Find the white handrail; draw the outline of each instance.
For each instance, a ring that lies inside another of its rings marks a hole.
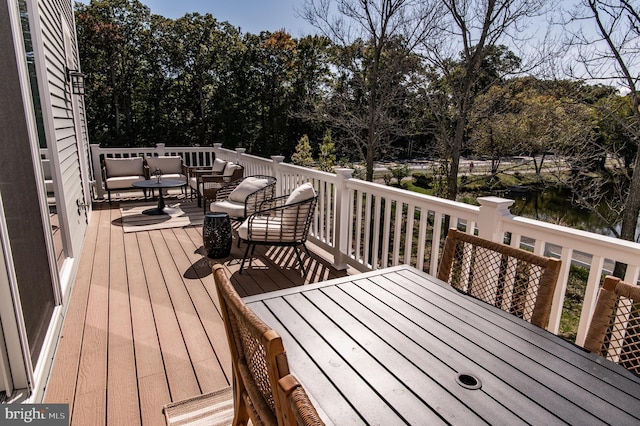
[[[576,343],[583,344],[603,274],[610,273],[604,266],[619,262],[627,264],[626,282],[637,282],[640,274],[640,244],[526,218],[511,215],[508,208],[514,201],[495,197],[479,198],[480,207],[352,178],[352,169],[337,169],[335,174],[284,163],[282,156],[273,156],[269,159],[246,154],[243,148],[229,150],[216,143],[213,148],[171,148],[167,147],[120,149],[112,148],[95,150],[100,155],[119,156],[142,155],[179,155],[197,160],[204,157],[209,165],[213,159],[210,155],[243,165],[246,175],[262,174],[276,176],[278,195],[287,194],[302,182],[311,182],[318,193],[318,201],[309,239],[333,255],[334,267],[343,269],[349,266],[361,272],[406,263],[436,275],[441,246],[448,227],[456,227],[502,243],[507,235],[512,246],[532,248],[535,253],[561,258],[563,264],[553,303],[548,329],[556,334],[559,327],[571,264],[578,262],[590,271],[578,329]]]

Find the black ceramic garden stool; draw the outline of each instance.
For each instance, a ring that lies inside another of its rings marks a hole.
[[[232,233],[230,220],[227,213],[217,212],[211,212],[205,214],[203,226],[203,244],[209,258],[222,258],[230,255],[232,242]]]

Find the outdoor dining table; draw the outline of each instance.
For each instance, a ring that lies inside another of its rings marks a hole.
[[[339,426],[351,424],[412,425],[450,424],[564,424],[588,425],[606,423],[622,425],[640,423],[640,378],[625,369],[517,317],[455,290],[437,278],[409,266],[398,266],[244,298],[253,311],[282,336],[292,373],[297,376],[325,421]]]

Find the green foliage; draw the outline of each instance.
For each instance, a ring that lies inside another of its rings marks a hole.
[[[295,153],[291,157],[292,163],[301,166],[306,167],[310,167],[315,163],[312,156],[310,143],[307,135],[303,135],[299,141],[295,148]]]
[[[407,178],[410,174],[410,170],[407,164],[401,164],[399,165],[387,167],[391,174],[393,176],[392,177],[396,179],[398,185],[400,185],[402,181],[406,176]]]
[[[333,168],[336,164],[336,158],[335,145],[332,141],[331,134],[331,130],[327,129],[323,138],[323,142],[320,146],[319,160],[318,161],[320,170],[328,172],[332,172]]]
[[[366,167],[357,164],[352,166],[353,170],[354,170],[352,176],[353,178],[362,180],[366,180],[367,175],[366,171]]]
[[[413,184],[416,186],[426,189],[430,188],[432,184],[432,177],[429,175],[425,173],[414,173],[412,174],[413,180]]]
[[[571,265],[563,307],[563,313],[562,313],[558,335],[572,342],[575,342],[576,335],[583,304],[588,276],[589,272],[587,268],[580,267],[575,265]]]
[[[147,146],[162,142],[168,145],[210,145],[214,142],[222,142],[228,147],[243,146],[256,155],[291,154],[299,138],[304,134],[320,137],[316,124],[298,118],[292,119],[292,112],[310,108],[319,95],[322,82],[327,73],[326,51],[328,42],[323,37],[311,36],[296,40],[284,31],[242,34],[236,26],[216,20],[211,14],[189,14],[177,19],[167,19],[150,13],[150,9],[136,0],[94,0],[86,4],[76,3],[76,27],[83,71],[87,76],[87,94],[85,98],[89,127],[89,139],[104,146]]]

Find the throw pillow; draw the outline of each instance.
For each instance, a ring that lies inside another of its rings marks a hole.
[[[290,194],[285,203],[287,205],[295,203],[304,201],[312,198],[316,196],[315,191],[311,183],[308,182],[299,186]]]
[[[213,163],[212,168],[212,172],[218,174],[222,173],[227,163],[226,161],[216,158]]]
[[[124,158],[120,159],[112,158],[106,158],[105,163],[107,175],[107,178],[125,176],[139,176],[144,174],[143,167],[143,157],[133,157],[131,158]]]
[[[235,163],[229,162],[224,166],[223,176],[227,177],[231,176],[237,167],[240,167],[233,164]]]
[[[260,189],[264,188],[269,184],[267,179],[252,177],[247,177],[229,194],[228,199],[230,201],[240,203],[244,203],[249,195]]]

